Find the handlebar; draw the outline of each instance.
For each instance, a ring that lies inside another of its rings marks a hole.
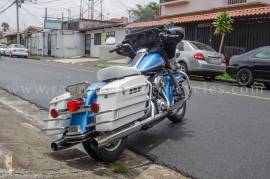
[[[109,53],[113,53],[117,51],[119,49],[117,48],[110,50]]]

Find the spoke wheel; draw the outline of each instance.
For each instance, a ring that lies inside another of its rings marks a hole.
[[[180,70],[185,73],[188,73],[187,65],[185,63],[181,62],[180,61],[179,66]]]

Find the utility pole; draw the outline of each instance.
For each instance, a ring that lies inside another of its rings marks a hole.
[[[102,22],[103,19],[103,0],[100,0],[100,9],[101,7],[100,12],[100,18]]]
[[[19,24],[19,8],[21,5],[21,1],[20,0],[16,0],[16,11],[17,25],[17,44],[20,44],[20,39]]]
[[[82,0],[80,2],[80,19],[82,19]]]
[[[95,19],[94,18],[94,7],[95,3],[94,0],[88,0],[91,1],[91,20]]]

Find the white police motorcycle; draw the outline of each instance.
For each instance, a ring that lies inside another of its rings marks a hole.
[[[100,70],[97,74],[98,82],[88,83],[87,82],[68,86],[65,93],[53,99],[50,103],[50,112],[46,130],[48,134],[61,134],[61,138],[51,143],[51,150],[56,151],[68,148],[77,144],[82,143],[86,151],[93,159],[103,162],[113,162],[117,160],[125,148],[127,143],[128,136],[141,130],[146,130],[157,124],[161,121],[167,119],[174,123],[178,123],[182,121],[185,115],[186,109],[186,101],[190,98],[191,94],[190,82],[188,76],[179,69],[177,63],[173,59],[175,53],[176,45],[183,39],[184,35],[183,30],[176,28],[167,29],[165,28],[150,28],[128,34],[123,42],[115,49],[111,51],[131,58],[127,67],[111,67]],[[184,88],[182,82],[186,82],[188,88]]]

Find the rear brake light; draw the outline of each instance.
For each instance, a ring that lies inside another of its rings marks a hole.
[[[71,112],[74,112],[80,109],[84,104],[84,103],[83,99],[79,99],[77,100],[69,101],[67,104],[67,110]]]
[[[198,60],[205,60],[204,55],[201,53],[196,53],[194,56],[195,59]]]
[[[97,113],[98,113],[100,109],[99,104],[98,104],[94,102],[94,103],[91,104],[90,108],[92,112]]]
[[[59,115],[57,110],[55,109],[51,109],[50,114],[52,118],[57,118],[58,116]]]

